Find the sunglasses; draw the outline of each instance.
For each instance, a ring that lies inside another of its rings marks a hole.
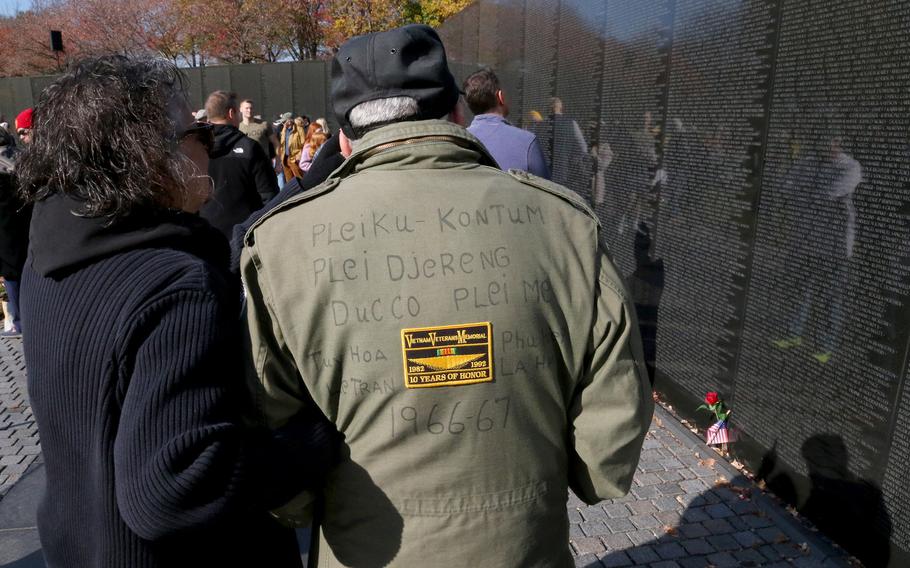
[[[19,129],[18,128],[17,133],[21,138],[21,136],[30,134],[30,129],[26,129],[22,128],[24,129]]]
[[[214,144],[213,126],[209,123],[196,121],[192,123],[179,133],[177,137],[178,142],[193,138],[205,147],[208,152],[212,151]]]

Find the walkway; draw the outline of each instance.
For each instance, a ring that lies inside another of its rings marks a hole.
[[[760,566],[850,567],[844,553],[807,528],[773,499],[765,495],[662,409],[658,409],[647,439],[631,493],[626,497],[588,507],[571,495],[569,500],[570,540],[577,566],[587,568],[642,566],[673,568]],[[0,338],[0,535],[0,568],[43,568],[36,528],[34,510],[42,490],[44,477],[37,432],[27,400],[25,369],[19,340]]]

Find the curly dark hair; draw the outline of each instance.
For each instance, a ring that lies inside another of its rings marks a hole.
[[[186,191],[186,177],[176,141],[177,126],[171,110],[184,95],[184,81],[181,73],[173,64],[158,59],[117,55],[107,55],[86,59],[78,63],[43,91],[34,110],[32,142],[23,152],[17,168],[21,198],[29,202],[39,201],[57,193],[69,195],[84,204],[78,214],[91,217],[123,217],[140,209],[170,206],[176,191]]]

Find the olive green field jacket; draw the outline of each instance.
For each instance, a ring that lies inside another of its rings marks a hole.
[[[252,358],[256,370],[259,406],[273,428],[283,424],[311,397],[345,437],[343,456],[321,493],[318,566],[484,567],[489,566],[571,566],[566,502],[569,487],[588,504],[627,493],[654,409],[635,314],[623,282],[599,239],[599,222],[587,205],[567,189],[523,172],[501,172],[480,142],[458,125],[436,120],[393,124],[371,132],[355,144],[354,153],[325,183],[278,206],[247,232],[242,258]],[[294,520],[301,499],[275,514]]]

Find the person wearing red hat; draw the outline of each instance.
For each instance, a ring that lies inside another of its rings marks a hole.
[[[15,120],[15,125],[17,133],[21,141],[25,144],[30,144],[31,140],[31,136],[33,116],[33,108],[27,108],[18,115]]]
[[[27,255],[29,226],[31,217],[31,206],[22,204],[15,193],[15,150],[7,157],[12,167],[0,173],[0,273],[8,298],[10,328],[0,333],[0,337],[21,337],[22,324],[19,306],[21,272]],[[31,143],[32,109],[28,107],[15,118],[15,125],[21,141],[25,144]]]

